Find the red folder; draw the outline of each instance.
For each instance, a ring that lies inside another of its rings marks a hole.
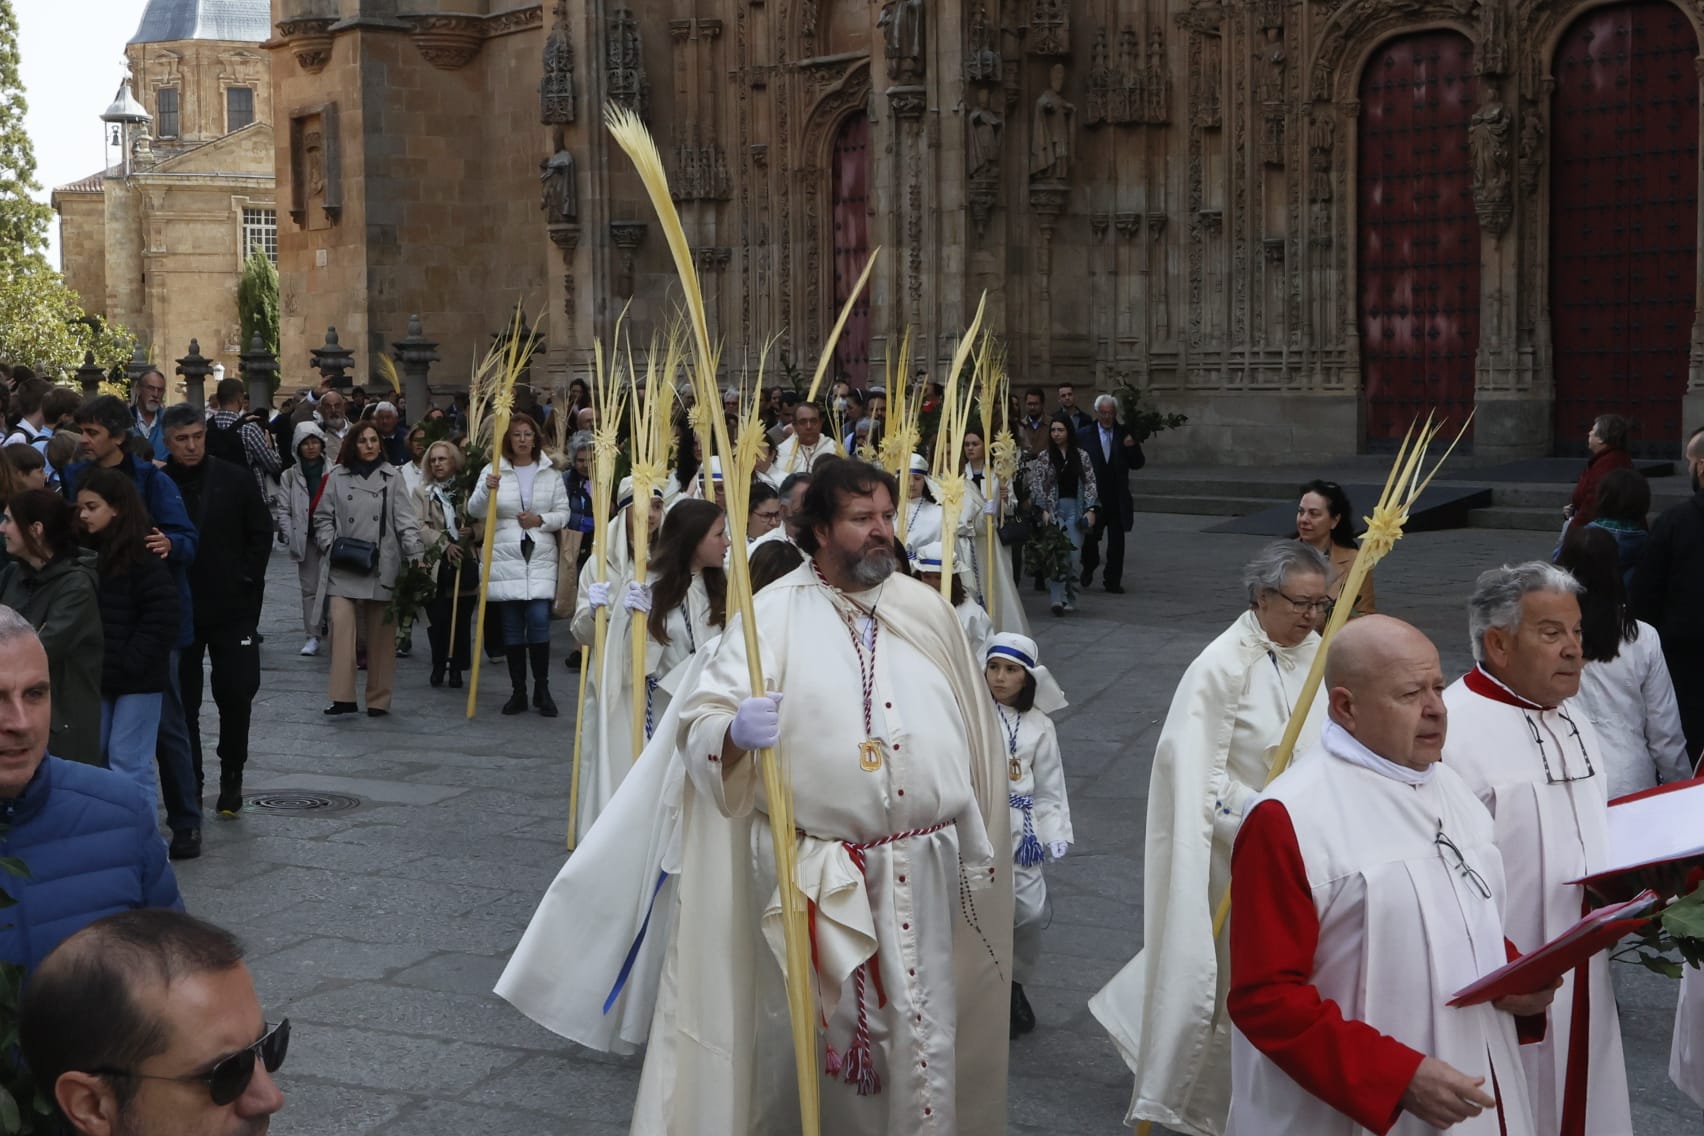
[[[1607,854],[1601,870],[1574,882],[1582,884],[1599,897],[1613,901],[1635,896],[1647,886],[1651,869],[1674,867],[1684,870],[1704,864],[1704,784],[1704,777],[1664,785],[1609,801]]]
[[[1496,970],[1461,990],[1447,1003],[1451,1006],[1474,1005],[1547,989],[1566,974],[1645,924],[1660,900],[1655,892],[1645,891],[1629,901],[1597,909],[1552,941]]]

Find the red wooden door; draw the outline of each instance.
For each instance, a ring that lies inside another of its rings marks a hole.
[[[1554,357],[1556,446],[1560,453],[1584,452],[1589,425],[1601,413],[1619,413],[1633,419],[1635,446],[1667,452],[1682,434],[1681,400],[1686,386],[1691,326],[1694,318],[1698,172],[1698,42],[1685,16],[1666,0],[1644,0],[1590,11],[1571,26],[1557,49],[1551,135],[1552,250],[1550,287]]]
[[[1367,442],[1374,444],[1401,437],[1414,419],[1435,410],[1459,424],[1472,408],[1480,305],[1480,232],[1473,206],[1467,128],[1475,108],[1477,84],[1472,72],[1472,44],[1464,36],[1446,30],[1400,37],[1383,45],[1365,67],[1360,86],[1361,111],[1358,120],[1359,320]]]
[[[845,119],[836,135],[832,168],[834,306],[824,322],[825,334],[850,294],[864,268],[870,252],[867,195],[869,175],[869,118],[861,111]],[[847,379],[854,388],[864,388],[867,379],[870,335],[869,298],[867,289],[857,302],[835,349],[835,376]]]

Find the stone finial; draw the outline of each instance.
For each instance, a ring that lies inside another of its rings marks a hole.
[[[351,366],[354,352],[340,345],[335,326],[328,326],[324,344],[310,351],[312,364],[320,373],[323,380],[338,388],[348,388],[353,384],[347,373]]]
[[[175,373],[183,377],[188,401],[199,409],[205,409],[205,380],[213,371],[213,362],[200,353],[198,339],[192,338],[187,356],[178,359]]]
[[[252,336],[248,350],[239,354],[239,374],[247,383],[250,408],[270,407],[274,388],[279,371],[278,357],[267,349],[261,335],[257,333]]]
[[[96,362],[92,351],[86,351],[84,362],[76,371],[76,376],[86,397],[91,397],[99,393],[99,387],[106,378],[106,374]]]

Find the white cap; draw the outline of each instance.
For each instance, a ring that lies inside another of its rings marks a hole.
[[[927,475],[929,471],[929,467],[927,462],[922,455],[914,452],[910,455],[909,466],[909,472],[913,474],[920,474]]]
[[[1037,644],[1030,637],[1015,633],[1005,632],[994,635],[986,651],[985,661],[998,658],[1020,665],[1036,679],[1035,708],[1048,715],[1069,706],[1061,688],[1045,666],[1040,665]]]
[[[719,482],[723,480],[722,466],[719,455],[712,455],[709,460],[709,466],[711,479],[715,482]]]
[[[943,567],[943,551],[941,543],[937,541],[921,546],[913,556],[911,563],[914,570],[921,573],[926,572],[939,573]]]

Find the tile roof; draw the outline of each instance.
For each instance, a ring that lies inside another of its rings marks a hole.
[[[148,0],[138,30],[129,42],[134,44],[195,40],[239,41],[258,42],[266,40],[271,33],[270,0]]]

